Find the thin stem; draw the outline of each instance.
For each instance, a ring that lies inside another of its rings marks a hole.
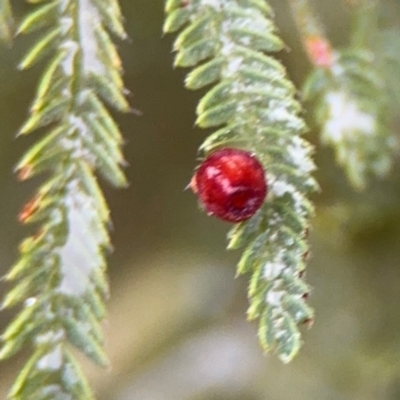
[[[360,2],[360,3],[355,11],[354,16],[354,24],[353,22],[354,29],[353,33],[351,37],[351,44],[353,48],[362,47],[368,47],[370,39],[376,32],[378,27],[378,2],[371,0]]]
[[[82,80],[82,48],[81,43],[80,20],[80,13],[84,12],[86,11],[81,9],[81,4],[80,0],[76,0],[74,5],[72,6],[71,13],[72,20],[74,21],[73,25],[72,38],[75,43],[78,44],[76,55],[74,59],[73,67],[74,71],[73,75],[73,79],[71,87],[71,111],[73,112],[79,105],[79,93],[81,92]]]
[[[288,0],[291,8],[294,19],[298,27],[304,47],[311,62],[314,66],[329,68],[333,65],[334,60],[332,47],[316,14],[308,0]]]

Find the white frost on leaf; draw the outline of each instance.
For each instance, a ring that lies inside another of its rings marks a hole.
[[[74,71],[74,60],[77,53],[79,47],[77,43],[75,41],[71,40],[67,40],[60,46],[60,50],[64,50],[65,52],[65,56],[61,63],[61,67],[65,76],[70,77],[73,75]]]
[[[288,153],[291,160],[301,172],[310,172],[315,169],[315,165],[310,156],[310,148],[305,145],[302,139],[298,137],[294,137],[291,144],[288,147]]]
[[[267,294],[266,299],[267,303],[273,306],[277,307],[281,307],[281,302],[284,295],[285,295],[285,291],[281,290],[269,290]]]
[[[267,280],[272,280],[277,278],[282,272],[285,269],[286,265],[281,261],[274,261],[272,262],[267,262],[264,266],[264,278]]]
[[[287,103],[282,101],[275,100],[271,100],[268,105],[268,107],[265,112],[266,118],[272,124],[277,122],[284,123],[288,129],[298,130],[299,131],[304,128],[304,122],[299,117],[295,115],[293,111],[290,111]]]
[[[61,17],[60,20],[61,31],[62,35],[66,35],[70,30],[73,26],[73,19],[70,17]]]
[[[39,370],[58,370],[62,367],[63,363],[63,357],[62,350],[60,345],[58,345],[49,353],[45,355],[37,361],[36,365]]]
[[[75,370],[72,365],[68,363],[68,364],[65,365],[63,369],[63,377],[64,381],[68,382],[68,384],[72,386],[77,384],[78,382],[79,384],[79,378],[77,375]]]
[[[241,66],[243,61],[242,58],[237,57],[230,60],[225,69],[224,75],[227,77],[232,77],[236,75],[239,70]]]
[[[278,339],[284,338],[284,337],[288,335],[288,332],[284,330],[278,330],[275,335],[275,338]]]
[[[35,297],[30,297],[25,300],[24,305],[26,307],[30,307],[37,303],[37,298]]]
[[[292,184],[287,182],[283,179],[279,179],[273,176],[269,176],[269,193],[278,198],[283,196],[288,193],[291,197],[293,202],[294,211],[296,212],[299,217],[306,215],[306,210],[304,204],[305,198],[303,194]]]
[[[292,193],[296,191],[296,189],[294,185],[290,184],[283,180],[279,180],[275,179],[269,182],[270,189],[270,193],[271,192],[277,197],[281,197],[285,194],[288,193]]]
[[[281,250],[275,257],[272,261],[268,262],[265,263],[264,268],[264,277],[267,281],[271,281],[279,277],[286,267],[286,266],[283,260],[283,251]]]
[[[202,0],[202,5],[205,6],[210,6],[216,9],[220,9],[221,7],[221,0]]]
[[[223,35],[220,40],[221,40],[222,46],[220,51],[222,56],[223,55],[226,56],[230,56],[233,51],[235,48],[235,43],[225,35]],[[224,30],[224,27],[221,29]]]
[[[99,268],[105,263],[100,248],[102,244],[100,235],[96,235],[96,226],[94,222],[96,218],[96,210],[92,199],[83,193],[80,188],[71,185],[69,193],[65,202],[68,210],[68,228],[67,241],[59,250],[62,278],[58,291],[63,294],[75,296],[83,295],[90,287],[91,283],[91,276],[95,269]]]
[[[362,111],[356,101],[349,96],[345,91],[333,91],[326,94],[325,99],[328,109],[328,118],[325,124],[324,134],[324,138],[331,142],[336,143],[342,140],[354,140],[354,134],[371,135],[376,131],[377,126],[376,119],[369,113]]]
[[[64,330],[60,329],[56,331],[49,331],[43,334],[39,335],[35,338],[35,342],[38,344],[50,343],[54,343],[59,341],[63,338],[64,334]]]
[[[45,398],[50,398],[49,395],[51,395],[53,399],[62,400],[73,400],[73,398],[71,394],[66,394],[68,393],[63,392],[63,388],[58,384],[51,384],[46,386],[41,390],[40,394],[43,396],[48,396]]]
[[[97,75],[104,75],[105,72],[104,67],[104,63],[98,58],[98,43],[94,28],[102,22],[96,7],[94,7],[91,0],[82,0],[78,1],[80,9],[79,16],[80,45],[82,50],[83,58],[83,68],[86,74],[93,73]]]

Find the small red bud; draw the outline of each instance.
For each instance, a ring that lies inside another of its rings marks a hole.
[[[324,37],[316,36],[311,36],[306,39],[305,44],[306,49],[308,54],[311,61],[314,65],[319,67],[330,68],[333,64],[333,51],[330,44]]]

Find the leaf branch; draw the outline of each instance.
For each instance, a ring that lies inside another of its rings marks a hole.
[[[364,190],[371,176],[385,177],[391,169],[394,155],[398,148],[398,142],[390,127],[388,88],[383,75],[379,56],[376,52],[373,45],[377,38],[378,26],[378,4],[373,1],[364,1],[357,4],[353,31],[349,48],[340,51],[334,50],[322,29],[308,0],[290,0],[290,4],[306,50],[315,69],[306,82],[304,89],[305,98],[316,100],[315,115],[316,119],[321,128],[321,142],[334,148],[337,162],[343,167],[350,182],[356,190]],[[319,27],[315,32],[311,27]]]
[[[303,280],[308,249],[307,238],[309,219],[313,212],[313,207],[308,197],[309,192],[316,189],[316,183],[309,173],[315,168],[311,159],[312,147],[300,136],[307,129],[299,114],[302,108],[295,98],[296,90],[289,80],[281,63],[265,54],[282,50],[284,45],[276,33],[270,6],[263,0],[233,0],[229,1],[211,0],[168,0],[166,4],[167,17],[164,28],[167,33],[183,29],[175,41],[174,49],[177,53],[175,65],[194,68],[186,78],[186,86],[190,89],[199,89],[213,85],[199,103],[197,110],[197,124],[202,128],[219,127],[200,147],[205,155],[220,147],[240,147],[254,152],[264,165],[269,186],[269,193],[263,207],[248,221],[235,225],[229,235],[229,249],[244,247],[244,252],[238,266],[238,274],[250,273],[248,318],[259,320],[259,340],[264,351],[275,350],[282,361],[289,362],[297,353],[301,344],[298,324],[313,321],[313,310],[305,303],[310,289]]]
[[[71,351],[71,346],[76,347],[97,364],[107,365],[107,358],[102,349],[103,340],[101,326],[105,313],[104,302],[108,295],[105,254],[111,247],[107,228],[110,222],[108,209],[94,174],[96,170],[114,186],[125,187],[126,181],[121,166],[124,162],[121,150],[122,139],[118,128],[103,103],[103,101],[124,112],[130,109],[124,97],[121,75],[121,62],[108,31],[122,39],[126,37],[118,4],[115,0],[54,0],[45,2],[25,18],[19,26],[19,35],[40,30],[42,34],[19,65],[23,69],[28,68],[45,58],[50,58],[41,80],[27,120],[19,133],[25,135],[40,129],[47,133],[25,155],[16,168],[19,178],[23,180],[45,172],[47,179],[20,213],[20,222],[39,225],[37,233],[23,241],[20,247],[20,258],[5,278],[15,284],[3,301],[3,309],[23,303],[22,309],[3,334],[3,345],[0,358],[10,357],[23,346],[29,344],[33,347],[33,353],[11,389],[9,398],[13,400],[31,398],[37,400],[60,398],[91,399],[93,395]]]

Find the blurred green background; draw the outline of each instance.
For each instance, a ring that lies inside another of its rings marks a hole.
[[[196,103],[202,94],[188,92],[183,87],[184,71],[172,70],[171,37],[162,37],[163,4],[161,0],[120,0],[131,42],[119,44],[124,63],[126,86],[132,91],[131,104],[143,112],[143,116],[116,115],[126,139],[125,154],[130,164],[126,172],[132,185],[126,190],[118,191],[105,187],[114,222],[113,235],[115,250],[109,262],[112,296],[109,305],[109,317],[105,324],[107,347],[112,363],[110,371],[99,370],[83,360],[84,366],[100,400],[299,400],[307,399],[331,400],[399,400],[400,395],[400,168],[398,164],[386,182],[374,182],[366,193],[353,192],[334,163],[332,153],[318,146],[315,131],[310,132],[309,139],[317,145],[318,178],[323,191],[315,196],[317,211],[311,236],[313,252],[306,279],[315,287],[309,303],[316,309],[316,322],[312,329],[304,332],[305,343],[298,357],[289,365],[283,365],[271,355],[263,356],[257,342],[255,325],[245,322],[247,277],[233,280],[239,253],[227,253],[225,236],[229,226],[198,211],[195,197],[184,189],[189,181],[198,156],[197,149],[207,133],[193,127]],[[17,246],[28,230],[19,226],[16,215],[37,185],[37,180],[19,185],[12,173],[13,167],[35,136],[15,140],[15,133],[24,119],[43,65],[20,74],[14,66],[35,37],[19,38],[12,48],[0,50],[0,200],[0,273],[4,274],[17,256]],[[301,85],[309,69],[285,1],[275,0],[270,3],[275,7],[277,24],[289,48],[279,56],[297,85]],[[345,45],[349,31],[349,15],[341,1],[319,0],[317,5],[330,36],[337,46]],[[0,366],[0,399],[4,399],[7,388],[26,355],[22,354]],[[16,15],[22,16],[31,7],[20,1],[15,3]],[[400,2],[393,0],[391,11],[400,21]],[[11,319],[11,311],[0,315],[0,329]],[[1,285],[1,295],[6,291],[6,284]]]

